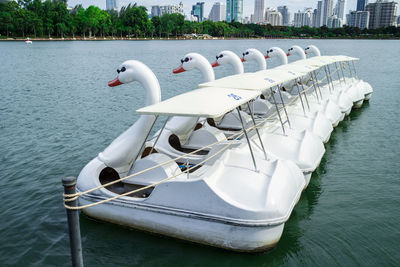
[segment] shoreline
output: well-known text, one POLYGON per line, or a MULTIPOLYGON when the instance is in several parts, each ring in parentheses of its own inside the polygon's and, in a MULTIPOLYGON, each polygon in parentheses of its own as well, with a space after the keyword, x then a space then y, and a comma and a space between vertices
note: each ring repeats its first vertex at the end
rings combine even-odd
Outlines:
MULTIPOLYGON (((259 37, 249 38, 227 37, 199 38, 174 38, 176 37, 168 38, 142 38, 144 37, 136 38, 132 38, 110 37, 102 38, 104 37, 96 38, 86 38, 78 37, 74 38, 70 37, 62 38, 46 38, 38 37, 40 38, 29 37, 31 41, 158 41, 174 41, 178 40, 182 41, 191 40, 258 40, 281 39, 305 39, 328 40, 400 40, 400 37, 363 37, 365 36, 357 37, 331 37, 327 38, 317 37, 298 37, 295 36, 291 37, 259 37)), ((21 41, 25 41, 27 38, 18 37, 16 38, 0 38, 0 41, 9 42, 21 41)))

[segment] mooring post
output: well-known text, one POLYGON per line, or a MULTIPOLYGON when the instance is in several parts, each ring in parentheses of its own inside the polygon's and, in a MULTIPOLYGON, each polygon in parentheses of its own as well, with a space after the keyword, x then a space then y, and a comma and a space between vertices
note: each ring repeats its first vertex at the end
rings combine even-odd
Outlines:
MULTIPOLYGON (((83 267, 83 263, 82 250, 80 229, 79 216, 79 211, 77 210, 66 209, 68 222, 70 245, 72 264, 73 267, 83 267)), ((64 194, 76 194, 76 177, 64 177, 62 181, 64 188, 64 194)), ((72 200, 74 201, 66 202, 67 205, 73 207, 77 206, 77 200, 72 200)))

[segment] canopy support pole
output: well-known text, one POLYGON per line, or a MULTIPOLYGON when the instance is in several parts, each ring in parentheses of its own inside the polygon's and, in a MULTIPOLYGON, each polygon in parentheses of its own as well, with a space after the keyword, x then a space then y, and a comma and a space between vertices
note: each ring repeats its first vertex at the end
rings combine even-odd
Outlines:
POLYGON ((134 165, 136 161, 140 156, 143 152, 143 149, 151 132, 151 131, 153 128, 159 116, 160 115, 155 115, 155 118, 151 126, 151 127, 148 132, 145 139, 144 140, 139 151, 139 153, 136 157, 135 160, 132 165, 134 165))
MULTIPOLYGON (((318 104, 319 104, 321 103, 320 98, 318 95, 318 91, 316 85, 315 86, 315 81, 316 80, 312 79, 312 85, 314 89, 314 91, 316 95, 318 104)), ((312 71, 311 74, 312 76, 312 71)))
POLYGON ((306 115, 305 107, 303 101, 303 100, 301 96, 300 89, 297 83, 297 78, 295 81, 297 88, 298 92, 298 96, 300 99, 304 115, 305 117, 306 115))
POLYGON ((346 81, 344 73, 343 68, 344 67, 342 63, 344 62, 340 62, 339 64, 341 68, 340 67, 341 70, 344 82, 346 85, 346 81))
POLYGON ((334 82, 333 84, 332 76, 333 76, 330 69, 329 65, 327 65, 327 67, 329 74, 330 79, 333 92, 334 90, 335 92, 334 82))
POLYGON ((359 79, 359 77, 356 70, 354 62, 354 60, 352 61, 353 69, 355 73, 356 78, 359 79))
POLYGON ((158 136, 157 137, 150 151, 149 155, 151 154, 153 150, 159 139, 159 138, 161 135, 170 117, 168 116, 163 125, 158 136))
POLYGON ((243 131, 247 140, 247 141, 252 158, 254 166, 256 172, 258 172, 258 171, 255 159, 251 145, 248 137, 247 132, 244 125, 242 117, 240 113, 240 110, 238 106, 237 108, 236 108, 241 122, 243 131))
POLYGON ((341 85, 342 83, 342 81, 340 77, 339 69, 337 65, 337 62, 335 62, 336 74, 337 72, 338 79, 340 83, 341 85))
POLYGON ((328 85, 330 93, 332 93, 333 89, 331 89, 331 81, 330 72, 328 75, 328 71, 327 66, 324 66, 324 70, 326 75, 328 85))
POLYGON ((276 100, 274 95, 274 91, 273 91, 272 87, 270 88, 272 96, 276 109, 281 125, 282 126, 283 134, 286 135, 285 129, 284 126, 280 113, 276 100))
MULTIPOLYGON (((306 92, 302 83, 300 82, 300 84, 302 87, 302 92, 306 101, 307 106, 309 111, 310 111, 310 107, 307 96, 306 92)), ((296 84, 299 89, 298 83, 296 83, 296 84)), ((298 80, 300 81, 300 79, 298 80)))
POLYGON ((279 84, 278 86, 277 84, 277 89, 279 93, 282 104, 286 117, 288 123, 290 128, 291 128, 291 126, 288 114, 286 108, 285 103, 284 103, 280 88, 279 84))
MULTIPOLYGON (((257 127, 256 122, 254 118, 252 111, 250 114, 254 125, 255 127, 256 132, 258 136, 262 149, 264 153, 265 159, 268 160, 266 152, 261 138, 257 127)), ((247 105, 250 110, 250 106, 248 102, 247 101, 247 105)))

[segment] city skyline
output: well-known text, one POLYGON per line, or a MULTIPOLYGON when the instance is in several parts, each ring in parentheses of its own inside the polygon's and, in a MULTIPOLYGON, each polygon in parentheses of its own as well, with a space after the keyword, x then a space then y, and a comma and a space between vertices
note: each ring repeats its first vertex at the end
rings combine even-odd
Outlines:
MULTIPOLYGON (((126 6, 130 3, 138 3, 136 4, 146 6, 150 13, 152 5, 170 5, 168 4, 178 5, 180 1, 183 3, 184 7, 185 14, 190 14, 193 5, 199 1, 193 0, 171 0, 167 1, 157 0, 143 0, 139 1, 125 0, 119 0, 118 3, 119 7, 126 6)), ((266 7, 272 7, 276 8, 279 6, 285 5, 288 6, 289 10, 292 14, 307 7, 316 8, 317 6, 317 0, 309 0, 305 1, 295 0, 289 0, 284 2, 276 0, 266 0, 266 7)), ((106 7, 106 0, 69 0, 68 3, 72 7, 78 4, 82 4, 85 8, 91 5, 96 5, 103 9, 107 8, 106 7)), ((243 17, 250 17, 254 12, 254 0, 243 0, 243 17)), ((214 0, 212 1, 205 1, 204 11, 205 17, 208 17, 210 11, 212 7, 215 2, 222 2, 226 3, 226 0, 214 0)), ((356 10, 357 4, 357 0, 347 0, 345 13, 348 14, 350 10, 356 10)), ((335 5, 337 0, 334 0, 335 5)), ((399 13, 400 9, 396 12, 399 13)))

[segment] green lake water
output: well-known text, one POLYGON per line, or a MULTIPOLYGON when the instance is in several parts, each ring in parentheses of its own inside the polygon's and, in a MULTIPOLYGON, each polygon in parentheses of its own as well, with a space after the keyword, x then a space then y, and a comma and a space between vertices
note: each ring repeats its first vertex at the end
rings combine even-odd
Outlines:
MULTIPOLYGON (((203 79, 197 70, 173 76, 172 69, 178 66, 182 57, 189 52, 199 52, 212 61, 220 50, 231 50, 238 54, 251 47, 257 48, 264 53, 271 45, 286 49, 295 44, 304 47, 309 44, 317 45, 325 56, 342 54, 361 58, 356 65, 360 78, 370 83, 374 89, 372 99, 359 110, 353 111, 334 131, 326 149, 326 154, 286 225, 280 242, 272 251, 255 254, 241 254, 181 241, 92 220, 84 215, 80 217, 85 266, 261 266, 282 265, 398 266, 400 257, 400 41, 360 40, 214 40, 210 41, 131 41, 77 42, 34 42, 31 46, 21 42, 0 42, 0 224, 0 266, 70 266, 69 245, 65 210, 62 205, 61 177, 70 175, 77 176, 85 165, 137 119, 135 110, 144 105, 144 91, 138 84, 109 88, 106 83, 115 77, 118 65, 127 59, 136 59, 145 63, 154 71, 160 82, 164 99, 195 88, 203 79)), ((230 67, 215 68, 217 78, 234 73, 230 67)), ((256 71, 256 64, 246 63, 245 71, 256 71)), ((278 65, 278 60, 267 61, 270 68, 278 65)))

